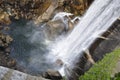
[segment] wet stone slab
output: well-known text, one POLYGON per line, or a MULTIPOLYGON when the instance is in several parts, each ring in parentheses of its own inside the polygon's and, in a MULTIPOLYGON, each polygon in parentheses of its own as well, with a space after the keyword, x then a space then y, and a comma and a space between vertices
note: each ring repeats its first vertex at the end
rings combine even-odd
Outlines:
POLYGON ((7 68, 0 66, 0 80, 47 80, 49 79, 45 79, 41 77, 32 76, 18 71, 7 68))

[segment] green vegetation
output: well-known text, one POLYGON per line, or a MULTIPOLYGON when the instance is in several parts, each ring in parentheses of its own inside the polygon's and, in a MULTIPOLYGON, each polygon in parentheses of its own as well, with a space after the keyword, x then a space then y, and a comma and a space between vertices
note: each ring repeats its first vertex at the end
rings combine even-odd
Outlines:
POLYGON ((115 74, 116 75, 112 78, 110 79, 113 80, 120 80, 120 71, 119 73, 115 74))
POLYGON ((87 72, 82 76, 78 79, 81 80, 120 80, 120 76, 118 76, 114 78, 111 79, 111 74, 113 70, 116 65, 116 64, 120 58, 120 49, 118 49, 114 51, 109 54, 106 55, 102 60, 98 62, 87 72))

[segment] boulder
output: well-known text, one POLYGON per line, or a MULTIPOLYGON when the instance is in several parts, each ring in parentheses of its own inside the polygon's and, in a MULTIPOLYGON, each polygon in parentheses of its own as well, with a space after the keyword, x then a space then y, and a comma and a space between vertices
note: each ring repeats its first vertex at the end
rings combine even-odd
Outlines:
POLYGON ((69 19, 68 24, 68 31, 72 31, 75 25, 74 26, 74 22, 73 24, 69 19))
POLYGON ((0 23, 4 24, 8 24, 7 25, 11 23, 11 21, 8 14, 5 12, 0 12, 0 23))
POLYGON ((45 30, 46 38, 50 39, 51 40, 55 39, 57 37, 63 33, 64 32, 66 28, 66 24, 64 24, 62 20, 54 20, 56 21, 51 21, 47 22, 45 28, 44 26, 45 30))
POLYGON ((16 64, 16 60, 15 59, 11 59, 11 60, 7 62, 7 66, 10 67, 14 67, 16 64))
POLYGON ((50 70, 47 71, 47 72, 43 74, 43 78, 44 77, 48 79, 55 80, 61 80, 62 78, 62 77, 58 71, 50 70))
POLYGON ((54 19, 50 20, 47 22, 46 23, 44 26, 44 30, 46 38, 50 40, 53 40, 57 37, 62 35, 62 34, 66 35, 68 32, 72 31, 76 23, 72 22, 72 18, 71 20, 70 15, 69 13, 61 12, 57 14, 52 18, 54 19))
POLYGON ((8 44, 14 40, 8 35, 6 35, 5 39, 6 37, 6 43, 8 44))
POLYGON ((63 65, 63 61, 61 59, 57 59, 56 62, 57 65, 62 66, 63 65))
POLYGON ((42 10, 43 14, 40 14, 38 18, 35 20, 35 24, 38 24, 45 21, 48 21, 56 8, 58 7, 58 0, 50 0, 51 2, 48 1, 44 3, 46 4, 43 5, 50 4, 41 9, 45 10, 44 11, 44 13, 42 10))

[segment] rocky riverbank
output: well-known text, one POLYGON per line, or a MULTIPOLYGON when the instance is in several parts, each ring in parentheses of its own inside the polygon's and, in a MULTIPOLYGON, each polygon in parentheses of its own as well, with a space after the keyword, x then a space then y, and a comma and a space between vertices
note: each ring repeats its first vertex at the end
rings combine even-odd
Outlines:
POLYGON ((72 13, 76 15, 82 15, 92 2, 94 0, 71 0, 73 1, 69 0, 23 0, 19 1, 11 0, 4 1, 6 0, 1 0, 0 3, 0 12, 6 13, 4 14, 7 19, 7 21, 11 21, 8 19, 11 17, 17 20, 20 20, 18 19, 23 18, 29 20, 33 20, 37 23, 49 20, 52 16, 53 15, 57 12, 55 11, 59 12, 57 11, 63 11, 72 13))
POLYGON ((48 79, 43 78, 40 76, 38 77, 29 75, 18 71, 7 68, 0 66, 0 80, 50 80, 48 79))
POLYGON ((10 35, 6 33, 6 32, 10 30, 10 28, 8 26, 11 22, 9 18, 9 16, 6 12, 2 12, 1 10, 0 15, 0 66, 4 66, 12 68, 15 67, 16 61, 9 56, 10 52, 10 50, 11 50, 9 46, 13 40, 10 36, 10 35))
MULTIPOLYGON (((1 0, 0 3, 0 66, 3 66, 19 70, 25 72, 25 71, 18 66, 15 64, 17 64, 15 59, 14 59, 9 56, 10 54, 10 50, 11 50, 9 46, 12 42, 13 40, 7 32, 8 31, 10 30, 9 24, 11 24, 13 22, 21 19, 32 20, 37 24, 39 24, 45 22, 46 22, 48 35, 46 36, 53 36, 49 39, 51 40, 60 34, 64 32, 62 31, 67 31, 72 30, 74 25, 78 23, 77 19, 75 24, 70 22, 69 21, 73 18, 69 17, 66 17, 65 15, 64 19, 68 20, 69 23, 67 23, 68 27, 68 29, 66 29, 66 24, 61 21, 63 20, 59 20, 53 21, 51 20, 55 14, 62 11, 63 12, 69 12, 76 16, 80 16, 84 14, 86 10, 92 2, 94 0, 20 0, 22 1, 16 0, 18 1, 12 0, 1 0), (60 31, 59 33, 57 32, 60 31)), ((47 74, 48 77, 52 75, 47 74)), ((61 76, 60 77, 61 79, 61 76)))

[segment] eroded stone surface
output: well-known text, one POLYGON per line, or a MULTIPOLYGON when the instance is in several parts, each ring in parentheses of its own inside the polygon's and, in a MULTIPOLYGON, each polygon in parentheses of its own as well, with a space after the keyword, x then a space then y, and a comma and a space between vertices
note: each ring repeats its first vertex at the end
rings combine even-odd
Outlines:
POLYGON ((0 80, 4 77, 4 75, 10 70, 8 68, 0 67, 0 80))
POLYGON ((47 80, 49 79, 45 79, 41 77, 32 76, 18 71, 7 68, 0 66, 0 80, 47 80))
POLYGON ((28 20, 34 20, 36 24, 49 20, 53 14, 55 10, 62 11, 70 12, 76 15, 82 15, 91 3, 94 0, 24 0, 18 1, 20 0, 16 1, 14 0, 10 0, 4 1, 6 0, 1 0, 0 3, 0 20, 2 20, 2 22, 6 21, 6 23, 10 23, 10 21, 9 17, 11 17, 17 20, 21 19, 19 18, 24 18, 28 20), (5 15, 1 15, 1 11, 3 14, 5 15), (4 19, 4 20, 2 19, 3 17, 4 19))

